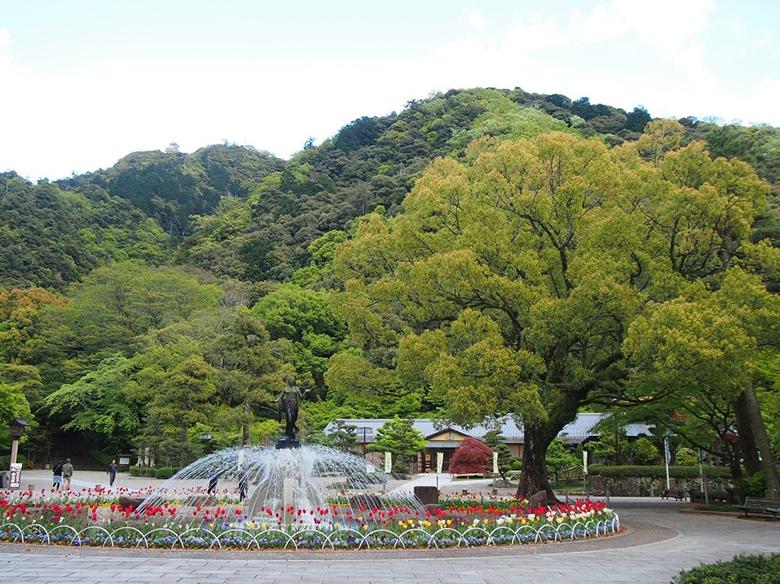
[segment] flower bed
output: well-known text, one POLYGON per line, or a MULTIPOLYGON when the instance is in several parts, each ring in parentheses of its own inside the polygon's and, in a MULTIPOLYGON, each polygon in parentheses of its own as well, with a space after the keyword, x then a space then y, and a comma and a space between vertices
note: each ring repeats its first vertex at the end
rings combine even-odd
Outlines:
POLYGON ((202 549, 347 549, 463 547, 554 542, 607 535, 620 530, 619 517, 602 503, 582 500, 570 505, 528 508, 525 501, 511 500, 480 502, 473 500, 444 500, 441 506, 430 509, 423 514, 400 508, 381 511, 363 508, 346 510, 335 501, 331 506, 315 509, 264 509, 257 518, 248 518, 240 505, 219 505, 212 507, 181 508, 167 503, 140 511, 119 505, 104 493, 84 492, 79 493, 55 494, 53 498, 35 496, 31 493, 16 493, 13 499, 0 497, 0 541, 84 546, 202 549))

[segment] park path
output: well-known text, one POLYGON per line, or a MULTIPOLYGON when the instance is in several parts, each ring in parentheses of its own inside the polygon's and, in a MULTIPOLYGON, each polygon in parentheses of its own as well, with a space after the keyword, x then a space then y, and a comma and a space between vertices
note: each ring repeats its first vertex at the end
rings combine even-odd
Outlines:
POLYGON ((67 581, 82 584, 105 583, 165 584, 175 582, 240 583, 245 582, 286 584, 297 583, 330 583, 347 584, 353 582, 384 584, 445 583, 488 584, 582 582, 648 584, 669 582, 679 571, 702 563, 728 559, 739 553, 780 552, 780 522, 757 521, 679 512, 679 505, 616 506, 624 521, 635 526, 633 534, 600 541, 484 550, 451 550, 444 556, 422 552, 395 556, 391 553, 363 557, 359 554, 311 554, 278 556, 247 553, 231 554, 228 559, 215 553, 192 556, 174 552, 143 552, 80 549, 74 551, 36 546, 20 552, 21 546, 0 546, 0 571, 14 581, 32 584, 67 581), (642 544, 642 533, 665 532, 665 540, 642 544), (614 549, 603 549, 628 543, 640 544, 614 549))

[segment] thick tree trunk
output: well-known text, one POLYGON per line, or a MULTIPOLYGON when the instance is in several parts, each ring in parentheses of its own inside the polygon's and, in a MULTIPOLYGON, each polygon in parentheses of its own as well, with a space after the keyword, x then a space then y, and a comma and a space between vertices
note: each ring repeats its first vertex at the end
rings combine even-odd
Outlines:
POLYGON ((730 453, 728 463, 732 477, 735 481, 739 481, 743 477, 742 468, 740 464, 739 457, 740 449, 738 445, 734 445, 731 447, 725 446, 729 449, 730 453))
POLYGON ((747 404, 747 410, 750 417, 751 424, 755 438, 756 444, 761 455, 761 465, 766 479, 767 489, 766 496, 771 499, 780 499, 780 481, 774 456, 771 447, 764 422, 761 414, 760 407, 754 388, 751 384, 744 392, 747 404))
POLYGON ((546 453, 550 443, 557 434, 557 432, 550 434, 538 428, 526 427, 524 431, 524 443, 522 472, 518 486, 517 497, 529 499, 539 491, 547 491, 547 503, 556 503, 557 499, 549 483, 546 466, 546 453))
POLYGON ((749 401, 746 391, 743 391, 734 403, 734 407, 737 429, 739 437, 739 447, 747 474, 753 474, 761 471, 761 463, 758 454, 755 437, 751 420, 749 401))

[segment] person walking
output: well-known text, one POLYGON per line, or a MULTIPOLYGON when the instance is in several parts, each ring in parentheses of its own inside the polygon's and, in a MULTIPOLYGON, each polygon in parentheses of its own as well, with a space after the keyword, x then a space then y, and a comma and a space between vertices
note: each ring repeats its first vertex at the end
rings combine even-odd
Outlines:
POLYGON ((68 458, 62 468, 63 486, 66 491, 69 491, 71 488, 71 483, 74 469, 69 458, 68 458))
POLYGON ((108 467, 107 472, 109 476, 109 486, 112 488, 116 478, 118 468, 116 462, 116 460, 112 460, 108 467))
POLYGON ((53 482, 52 489, 58 491, 60 490, 62 484, 63 472, 63 465, 61 462, 57 462, 53 468, 53 482))
POLYGON ((212 495, 215 491, 217 487, 219 478, 221 473, 218 472, 212 476, 209 480, 207 491, 207 495, 212 495))

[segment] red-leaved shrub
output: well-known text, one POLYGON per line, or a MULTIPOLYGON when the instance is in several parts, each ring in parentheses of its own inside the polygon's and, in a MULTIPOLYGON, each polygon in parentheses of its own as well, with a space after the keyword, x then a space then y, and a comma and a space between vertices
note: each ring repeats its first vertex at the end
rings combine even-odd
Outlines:
POLYGON ((453 474, 483 474, 488 470, 490 461, 492 460, 492 451, 488 445, 477 439, 469 437, 463 440, 459 447, 455 451, 449 465, 449 472, 453 474))

